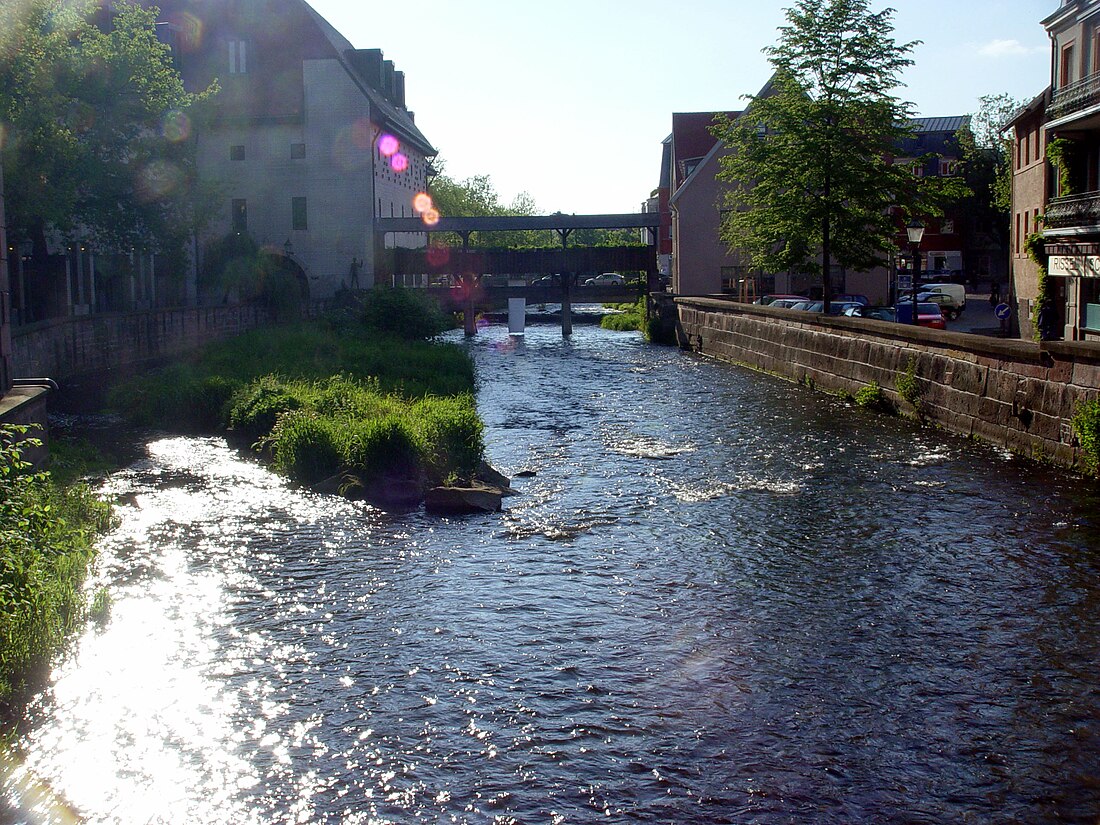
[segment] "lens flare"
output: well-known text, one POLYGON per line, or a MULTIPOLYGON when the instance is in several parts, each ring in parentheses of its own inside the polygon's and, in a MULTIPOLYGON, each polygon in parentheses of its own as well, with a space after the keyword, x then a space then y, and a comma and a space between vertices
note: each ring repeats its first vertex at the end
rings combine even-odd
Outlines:
POLYGON ((421 217, 424 223, 429 226, 433 226, 439 223, 441 216, 438 210, 433 207, 423 213, 421 217))
POLYGON ((140 199, 147 202, 156 200, 165 196, 182 185, 184 178, 182 170, 172 163, 161 160, 157 160, 150 163, 139 171, 135 184, 136 193, 140 199))
POLYGON ((378 144, 379 152, 385 157, 392 157, 398 152, 399 146, 399 142, 395 136, 388 134, 384 134, 379 137, 378 144))
POLYGON ((201 19, 188 12, 184 12, 169 17, 169 22, 176 33, 176 44, 182 51, 189 52, 197 50, 201 45, 203 34, 203 23, 201 19))
POLYGON ((399 152, 390 158, 390 165, 394 171, 400 173, 407 170, 409 163, 407 156, 399 152))
POLYGON ((191 123, 189 117, 184 113, 177 110, 172 110, 165 114, 162 124, 162 132, 165 138, 172 142, 177 143, 187 139, 191 133, 191 123))
POLYGON ((433 202, 431 197, 428 193, 420 192, 415 195, 413 199, 413 208, 418 212, 423 213, 427 212, 433 208, 433 202))

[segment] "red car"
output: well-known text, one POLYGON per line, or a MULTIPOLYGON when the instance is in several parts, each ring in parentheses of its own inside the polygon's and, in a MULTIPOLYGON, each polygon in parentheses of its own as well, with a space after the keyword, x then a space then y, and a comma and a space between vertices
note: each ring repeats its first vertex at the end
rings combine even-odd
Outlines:
MULTIPOLYGON (((946 323, 939 304, 928 302, 917 302, 917 322, 919 326, 936 329, 946 330, 946 323)), ((896 320, 900 323, 911 323, 912 315, 912 302, 904 302, 897 305, 897 316, 896 320)))

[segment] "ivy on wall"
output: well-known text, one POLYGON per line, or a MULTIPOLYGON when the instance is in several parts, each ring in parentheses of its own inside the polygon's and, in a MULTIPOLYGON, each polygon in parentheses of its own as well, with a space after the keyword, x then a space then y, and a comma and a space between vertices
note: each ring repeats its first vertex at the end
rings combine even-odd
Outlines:
POLYGON ((1027 236, 1024 247, 1027 255, 1037 266, 1037 296, 1031 313, 1032 333, 1034 338, 1038 340, 1040 335, 1039 318, 1039 313, 1042 308, 1050 299, 1050 288, 1048 270, 1048 263, 1049 257, 1046 253, 1042 233, 1036 232, 1027 236))
POLYGON ((1077 143, 1062 137, 1056 137, 1049 142, 1046 149, 1046 157, 1057 172, 1058 196, 1066 196, 1074 194, 1073 172, 1077 166, 1076 161, 1078 152, 1077 143))

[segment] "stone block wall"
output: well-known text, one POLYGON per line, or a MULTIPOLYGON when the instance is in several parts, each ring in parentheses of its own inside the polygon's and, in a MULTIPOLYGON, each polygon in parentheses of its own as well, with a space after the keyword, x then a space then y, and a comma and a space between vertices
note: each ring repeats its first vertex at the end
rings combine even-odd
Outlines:
POLYGON ((710 298, 677 298, 677 339, 682 346, 711 357, 771 373, 792 380, 810 382, 819 389, 855 393, 874 380, 904 413, 916 412, 897 391, 897 380, 912 364, 919 387, 920 413, 924 419, 957 434, 975 437, 1032 458, 1051 461, 1068 468, 1078 468, 1083 457, 1072 432, 1071 420, 1078 401, 1100 398, 1100 345, 1080 342, 1028 342, 917 328, 906 325, 769 308, 710 298))
POLYGON ((57 380, 122 369, 195 350, 209 342, 239 334, 254 328, 269 320, 267 309, 251 306, 219 306, 169 309, 135 313, 115 313, 56 319, 13 329, 13 371, 16 378, 48 377, 57 380))

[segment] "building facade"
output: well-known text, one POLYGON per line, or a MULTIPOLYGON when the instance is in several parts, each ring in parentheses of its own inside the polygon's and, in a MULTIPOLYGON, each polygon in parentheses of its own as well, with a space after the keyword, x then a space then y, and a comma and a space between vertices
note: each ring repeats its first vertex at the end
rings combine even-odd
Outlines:
MULTIPOLYGON (((434 149, 415 124, 405 102, 405 77, 378 49, 357 49, 303 0, 236 0, 214 3, 197 0, 159 0, 161 31, 189 91, 200 91, 216 81, 220 89, 207 110, 180 127, 182 139, 194 140, 199 179, 215 191, 214 217, 196 245, 199 258, 208 242, 231 234, 248 234, 260 247, 290 260, 311 298, 327 298, 343 287, 370 287, 385 251, 375 248, 374 217, 406 217, 418 214, 413 199, 427 188, 434 149)), ((392 244, 423 246, 423 233, 401 236, 392 244)))
POLYGON ((1050 38, 1052 53, 1049 93, 1034 101, 1012 120, 1014 140, 1013 235, 1012 246, 1015 282, 1022 336, 1060 337, 1072 340, 1100 340, 1100 0, 1062 0, 1058 10, 1042 21, 1050 38), (1048 276, 1044 293, 1035 265, 1027 259, 1024 244, 1029 233, 1041 232, 1048 276), (1038 331, 1031 327, 1029 315, 1038 316, 1041 303, 1046 303, 1046 321, 1038 331))
MULTIPOLYGON (((819 297, 822 291, 820 277, 803 272, 765 272, 753 269, 742 256, 729 250, 719 237, 726 184, 717 180, 721 158, 730 150, 708 131, 718 113, 674 113, 669 180, 672 239, 672 291, 685 295, 732 294, 742 298, 769 293, 795 293, 819 297)), ((956 134, 969 121, 966 116, 917 119, 914 123, 914 135, 899 148, 895 162, 912 166, 914 174, 922 177, 957 175, 959 156, 956 134)), ((950 213, 941 218, 927 220, 921 247, 923 275, 961 280, 968 261, 978 261, 972 239, 980 237, 961 213, 950 213)), ((897 255, 887 265, 865 272, 849 271, 833 263, 831 277, 834 293, 855 293, 867 296, 872 303, 887 303, 896 297, 897 272, 910 264, 908 258, 897 255)), ((908 250, 905 231, 899 220, 898 250, 908 250)), ((726 117, 737 118, 740 112, 725 112, 726 117)), ((760 95, 769 93, 766 85, 760 95)))

